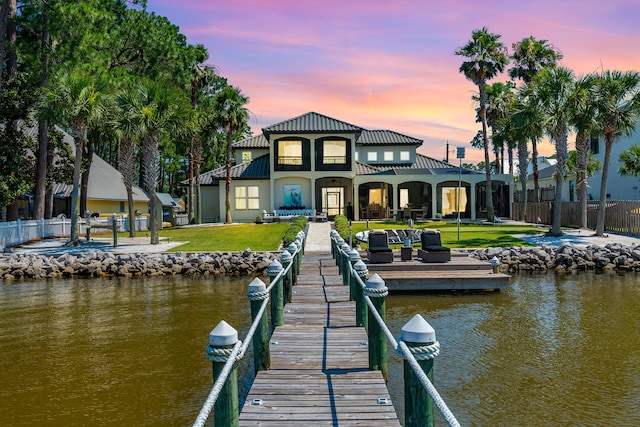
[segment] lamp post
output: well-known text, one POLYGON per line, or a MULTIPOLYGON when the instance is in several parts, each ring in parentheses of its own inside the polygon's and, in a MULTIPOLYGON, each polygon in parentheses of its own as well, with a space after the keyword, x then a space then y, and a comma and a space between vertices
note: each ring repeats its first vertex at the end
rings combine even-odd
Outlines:
POLYGON ((459 160, 459 179, 457 195, 457 231, 458 245, 460 242, 460 204, 461 182, 461 166, 462 160, 465 156, 465 147, 457 147, 457 156, 456 156, 459 160))

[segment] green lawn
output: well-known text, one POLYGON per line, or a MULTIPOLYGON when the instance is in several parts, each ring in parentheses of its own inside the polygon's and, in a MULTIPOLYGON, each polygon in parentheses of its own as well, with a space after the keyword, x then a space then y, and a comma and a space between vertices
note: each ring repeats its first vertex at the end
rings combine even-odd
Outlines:
MULTIPOLYGON (((238 251, 250 248, 254 251, 273 251, 278 249, 289 224, 284 223, 264 224, 250 224, 223 225, 196 227, 179 227, 163 229, 159 233, 160 237, 187 243, 170 250, 189 252, 238 251)), ((513 234, 538 234, 544 230, 538 227, 523 225, 509 225, 503 224, 497 225, 461 224, 461 239, 459 245, 457 241, 457 228, 455 223, 438 222, 419 223, 414 228, 435 228, 441 230, 442 245, 457 248, 509 247, 513 246, 531 246, 525 242, 514 237, 513 234)), ((370 228, 378 229, 407 228, 407 224, 402 222, 370 222, 370 228)), ((353 234, 366 229, 366 222, 354 222, 352 226, 353 234)), ((138 232, 136 236, 148 236, 148 232, 138 232)), ((122 237, 126 237, 129 233, 118 233, 122 237)))
MULTIPOLYGON (((159 231, 159 237, 168 238, 172 241, 189 242, 170 250, 174 252, 180 251, 189 252, 234 251, 240 251, 250 248, 254 251, 274 251, 278 249, 284 235, 290 224, 285 223, 263 224, 248 223, 248 224, 221 225, 197 227, 181 227, 167 228, 159 231)), ((148 232, 137 232, 137 236, 148 235, 148 232)), ((128 236, 128 233, 121 233, 122 236, 128 236)))
MULTIPOLYGON (((538 227, 526 225, 513 225, 501 224, 497 225, 471 224, 461 224, 460 229, 460 243, 458 243, 457 230, 457 224, 445 222, 429 222, 417 224, 413 227, 417 229, 426 228, 434 228, 440 230, 443 246, 463 248, 505 247, 518 246, 532 246, 522 240, 513 237, 514 234, 538 234, 545 230, 538 227)), ((408 228, 406 222, 369 222, 369 228, 374 229, 408 228)), ((353 222, 352 227, 354 235, 358 232, 366 230, 366 222, 353 222)), ((419 246, 419 244, 414 244, 414 246, 419 246)))

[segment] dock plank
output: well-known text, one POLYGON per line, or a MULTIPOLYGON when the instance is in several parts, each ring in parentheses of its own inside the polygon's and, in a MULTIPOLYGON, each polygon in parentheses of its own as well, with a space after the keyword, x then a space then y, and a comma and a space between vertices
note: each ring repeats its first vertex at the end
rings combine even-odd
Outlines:
POLYGON ((355 326, 355 304, 349 300, 349 289, 342 285, 342 279, 334 262, 329 255, 304 256, 297 284, 293 289, 293 302, 285 306, 284 325, 277 327, 270 340, 271 370, 258 372, 240 415, 240 426, 310 426, 385 426, 400 427, 400 423, 381 372, 368 370, 368 340, 364 328, 355 326), (251 403, 259 401, 260 405, 251 403))

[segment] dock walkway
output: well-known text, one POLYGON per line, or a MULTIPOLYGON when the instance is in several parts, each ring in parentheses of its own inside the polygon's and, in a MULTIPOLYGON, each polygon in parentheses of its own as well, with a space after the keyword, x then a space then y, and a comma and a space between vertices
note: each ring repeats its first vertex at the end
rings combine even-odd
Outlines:
POLYGON ((285 306, 284 325, 276 328, 270 340, 271 369, 257 374, 239 418, 240 426, 401 426, 381 372, 368 370, 367 336, 364 328, 355 326, 355 303, 349 300, 349 288, 342 285, 342 279, 330 254, 329 230, 315 230, 308 237, 314 247, 314 251, 307 251, 302 261, 301 271, 294 289, 293 302, 285 306), (317 239, 324 239, 326 235, 326 242, 313 243, 317 239))

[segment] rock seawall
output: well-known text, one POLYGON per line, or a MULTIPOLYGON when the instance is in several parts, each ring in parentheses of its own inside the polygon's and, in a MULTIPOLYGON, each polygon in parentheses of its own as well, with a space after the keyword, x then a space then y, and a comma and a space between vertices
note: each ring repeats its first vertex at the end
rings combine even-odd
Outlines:
POLYGON ((470 253, 472 257, 485 261, 490 261, 495 255, 500 261, 500 271, 510 273, 529 271, 542 271, 551 270, 560 271, 583 270, 603 270, 640 271, 640 246, 630 246, 613 243, 602 246, 577 247, 570 244, 559 246, 492 248, 481 249, 470 253))
POLYGON ((85 277, 115 276, 130 277, 138 276, 185 275, 209 275, 214 274, 245 275, 265 272, 272 260, 279 259, 280 252, 253 252, 248 249, 241 252, 185 253, 181 252, 171 253, 146 253, 116 254, 99 251, 88 251, 80 255, 65 254, 56 256, 21 254, 0 255, 0 277, 6 280, 23 279, 56 278, 76 276, 85 277))

